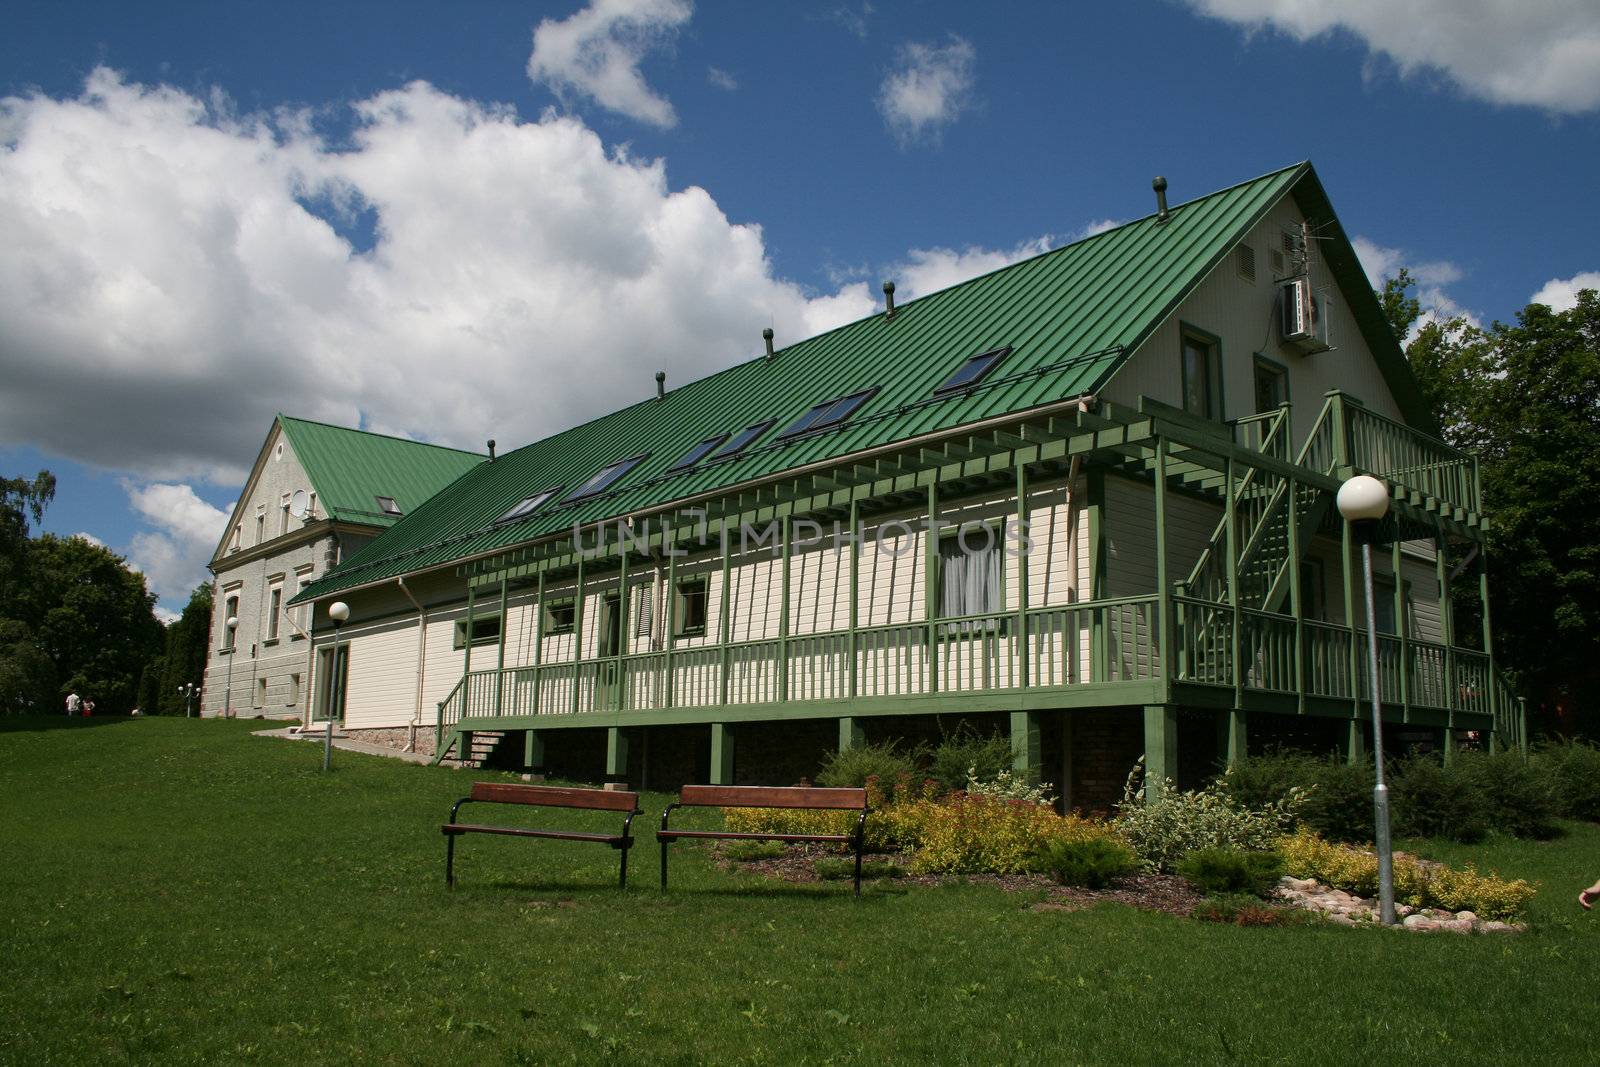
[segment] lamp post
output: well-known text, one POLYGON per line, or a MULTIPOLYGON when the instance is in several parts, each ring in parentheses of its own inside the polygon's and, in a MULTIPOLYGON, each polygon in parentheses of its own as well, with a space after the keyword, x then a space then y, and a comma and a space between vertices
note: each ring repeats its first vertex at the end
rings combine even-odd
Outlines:
POLYGON ((233 667, 233 658, 236 652, 236 632, 239 621, 236 616, 228 616, 225 624, 228 630, 228 653, 229 651, 227 682, 225 692, 225 706, 223 712, 223 717, 232 718, 231 697, 231 675, 233 667))
POLYGON ((330 684, 330 705, 325 724, 325 744, 323 770, 327 773, 331 768, 331 757, 333 726, 333 716, 340 709, 342 696, 340 654, 340 626, 348 619, 350 611, 348 605, 341 601, 336 601, 329 605, 328 614, 333 623, 335 634, 335 641, 331 664, 332 676, 330 684))
POLYGON ((185 704, 186 718, 191 717, 191 706, 192 698, 198 690, 197 686, 191 682, 177 687, 177 693, 185 698, 185 704))
POLYGON ((1357 475, 1345 481, 1338 491, 1336 501, 1339 512, 1352 525, 1352 531, 1360 542, 1363 560, 1365 609, 1368 643, 1368 666, 1376 779, 1374 798, 1376 841, 1379 870, 1380 917, 1383 923, 1392 925, 1396 921, 1388 792, 1385 782, 1378 653, 1371 546, 1389 506, 1389 489, 1382 481, 1367 475, 1357 475))

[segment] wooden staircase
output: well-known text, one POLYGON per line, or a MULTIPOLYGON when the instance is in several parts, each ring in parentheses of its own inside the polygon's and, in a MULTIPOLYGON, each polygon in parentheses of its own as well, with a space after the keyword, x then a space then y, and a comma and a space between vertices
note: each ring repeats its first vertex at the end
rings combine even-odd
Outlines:
POLYGON ((472 731, 470 745, 464 756, 461 751, 461 732, 452 730, 435 755, 434 764, 445 764, 461 768, 481 768, 496 749, 506 735, 504 731, 472 731), (453 750, 456 754, 451 756, 453 750))

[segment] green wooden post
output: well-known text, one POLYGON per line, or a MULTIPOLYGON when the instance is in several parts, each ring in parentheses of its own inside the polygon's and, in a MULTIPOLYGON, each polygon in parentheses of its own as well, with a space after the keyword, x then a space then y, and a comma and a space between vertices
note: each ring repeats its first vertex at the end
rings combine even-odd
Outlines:
POLYGON ((1359 720, 1361 708, 1361 638, 1357 623, 1357 612, 1353 538, 1351 524, 1341 520, 1341 562, 1342 584, 1346 621, 1350 636, 1347 661, 1348 679, 1351 696, 1350 716, 1359 720))
POLYGON ((1356 718, 1352 718, 1347 724, 1345 741, 1343 746, 1347 763, 1352 766, 1363 764, 1365 760, 1365 739, 1362 722, 1356 718))
POLYGON ((719 628, 721 674, 720 679, 720 704, 726 706, 728 702, 731 667, 731 576, 730 547, 727 522, 724 518, 720 531, 721 563, 721 586, 719 628))
POLYGON ((622 727, 607 727, 606 775, 609 782, 624 782, 627 778, 629 737, 622 727))
POLYGON ((861 747, 865 744, 865 732, 860 719, 854 716, 844 716, 839 718, 839 751, 846 751, 861 747))
POLYGON ((545 741, 539 730, 526 730, 524 752, 524 766, 532 771, 542 771, 545 765, 546 753, 545 741))
POLYGON ((1012 755, 1012 769, 1015 774, 1025 776, 1031 785, 1038 783, 1042 766, 1040 721, 1037 712, 1018 711, 1010 713, 1010 736, 1012 755))
POLYGON ((1501 720, 1509 717, 1509 708, 1505 716, 1500 715, 1496 665, 1494 660, 1487 566, 1487 545, 1480 543, 1478 574, 1481 611, 1481 631, 1484 653, 1488 658, 1487 685, 1488 683, 1492 726, 1491 733, 1498 733, 1501 720))
POLYGON ((1023 549, 1028 539, 1027 471, 1026 464, 1018 462, 1015 469, 1017 538, 1017 602, 1014 644, 1016 671, 1013 686, 1026 689, 1030 684, 1030 657, 1028 625, 1029 589, 1029 553, 1023 549))
POLYGON ((1248 712, 1241 707, 1225 712, 1225 757, 1227 767, 1232 768, 1248 754, 1247 742, 1248 712))
POLYGON ((1455 694, 1455 669, 1453 649, 1455 644, 1453 600, 1450 589, 1448 558, 1448 541, 1441 524, 1435 539, 1435 574, 1438 590, 1441 642, 1443 646, 1443 698, 1448 710, 1450 727, 1455 728, 1458 698, 1455 694))
POLYGON ((471 758, 472 754, 473 732, 469 730, 457 730, 457 745, 458 761, 461 766, 466 766, 471 758))
POLYGON ((674 707, 676 691, 674 670, 675 658, 674 653, 678 613, 676 577, 676 531, 669 528, 663 528, 663 542, 668 554, 668 572, 664 599, 666 610, 664 643, 665 647, 665 666, 664 689, 666 707, 674 707))
POLYGON ((630 556, 626 539, 621 539, 618 587, 618 638, 615 657, 610 669, 614 672, 616 684, 616 711, 629 709, 628 696, 628 682, 626 674, 626 661, 631 639, 630 611, 631 601, 629 586, 630 556))
POLYGON ((1294 673, 1298 713, 1305 714, 1307 710, 1305 667, 1305 610, 1301 577, 1301 551, 1299 525, 1298 483, 1291 478, 1288 482, 1288 496, 1286 502, 1289 584, 1291 611, 1294 621, 1294 673))
POLYGON ((1177 781, 1177 736, 1176 709, 1171 705, 1145 705, 1144 716, 1145 791, 1147 802, 1158 799, 1163 794, 1167 780, 1177 781))
POLYGON ((714 721, 711 725, 711 755, 710 776, 712 785, 732 785, 734 781, 734 738, 728 724, 714 721))
POLYGON ((1241 618, 1241 600, 1238 587, 1238 564, 1239 550, 1237 532, 1237 503, 1234 460, 1230 456, 1225 462, 1226 575, 1229 605, 1231 610, 1229 668, 1234 690, 1233 703, 1234 708, 1243 708, 1243 688, 1241 642, 1242 633, 1241 618))
POLYGON ((938 613, 938 508, 937 482, 930 482, 927 492, 927 524, 925 532, 924 575, 926 642, 925 658, 927 673, 926 692, 931 694, 939 691, 939 657, 937 644, 938 634, 935 620, 938 613))
POLYGON ((1173 594, 1168 567, 1167 496, 1168 440, 1164 435, 1157 438, 1154 501, 1155 510, 1156 574, 1158 589, 1158 635, 1163 691, 1169 695, 1172 691, 1173 642, 1176 634, 1173 594))
POLYGON ((859 501, 852 496, 849 507, 850 547, 848 626, 849 631, 848 696, 853 699, 859 695, 859 634, 859 579, 861 548, 859 501))
POLYGON ((576 584, 574 608, 573 656, 571 710, 574 714, 580 711, 580 677, 583 648, 585 607, 585 560, 580 550, 577 561, 576 584))
POLYGON ((791 549, 791 533, 789 517, 785 515, 781 520, 781 609, 779 621, 779 652, 778 656, 779 684, 779 702, 787 702, 789 689, 789 670, 788 643, 791 609, 791 575, 790 571, 791 549))
POLYGON ((545 573, 541 566, 537 576, 536 603, 534 609, 534 620, 535 636, 533 652, 533 682, 531 698, 531 714, 540 714, 540 701, 542 650, 545 637, 544 630, 546 610, 545 605, 545 573))
MULTIPOLYGON (((1084 518, 1089 552, 1089 600, 1093 601, 1106 596, 1108 565, 1107 541, 1105 535, 1105 472, 1103 467, 1091 466, 1085 470, 1086 497, 1084 518)), ((1090 628, 1091 657, 1089 682, 1104 680, 1103 662, 1106 656, 1106 634, 1104 613, 1096 609, 1091 615, 1090 628)), ((1071 577, 1074 594, 1076 591, 1077 575, 1071 577)), ((1078 657, 1074 655, 1071 662, 1072 668, 1076 670, 1078 657)))
POLYGON ((467 602, 467 608, 463 649, 464 657, 464 682, 463 703, 463 717, 467 714, 471 687, 470 682, 472 641, 471 637, 473 626, 475 608, 476 586, 469 584, 467 602))
MULTIPOLYGON (((498 647, 496 675, 496 716, 505 714, 504 703, 505 658, 508 624, 508 581, 502 577, 500 584, 499 608, 500 612, 500 629, 498 647)), ((469 628, 468 641, 470 646, 472 636, 469 628)))
POLYGON ((1391 565, 1394 581, 1393 605, 1396 634, 1400 640, 1401 652, 1399 672, 1400 701, 1402 709, 1402 722, 1410 722, 1411 716, 1409 679, 1411 659, 1408 628, 1405 612, 1404 580, 1402 569, 1401 544, 1397 532, 1391 547, 1391 565))

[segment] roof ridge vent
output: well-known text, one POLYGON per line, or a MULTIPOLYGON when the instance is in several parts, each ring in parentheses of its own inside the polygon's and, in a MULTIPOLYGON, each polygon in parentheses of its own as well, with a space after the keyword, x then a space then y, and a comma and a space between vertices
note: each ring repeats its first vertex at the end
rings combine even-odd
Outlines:
POLYGON ((1156 222, 1161 223, 1167 222, 1170 216, 1166 198, 1166 192, 1168 185, 1166 177, 1157 175, 1152 182, 1152 187, 1156 194, 1157 204, 1156 222))
POLYGON ((666 373, 664 370, 658 370, 655 375, 656 389, 656 400, 659 402, 664 400, 666 373))
POLYGON ((891 280, 887 280, 883 282, 882 288, 885 298, 886 309, 885 314, 885 319, 892 319, 896 310, 894 301, 895 283, 891 280))
POLYGON ((496 440, 494 439, 488 439, 487 444, 489 462, 495 461, 496 440))
POLYGON ((773 359, 775 354, 774 349, 774 330, 770 327, 762 329, 762 334, 765 344, 765 358, 769 360, 773 359))

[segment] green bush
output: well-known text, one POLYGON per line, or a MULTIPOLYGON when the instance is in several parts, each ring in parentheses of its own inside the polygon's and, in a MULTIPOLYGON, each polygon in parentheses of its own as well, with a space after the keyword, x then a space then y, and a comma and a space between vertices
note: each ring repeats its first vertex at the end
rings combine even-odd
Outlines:
POLYGON ((1600 823, 1600 748, 1588 742, 1570 739, 1561 739, 1539 745, 1532 753, 1531 760, 1535 772, 1543 781, 1559 816, 1600 823))
POLYGON ((1276 851, 1245 851, 1229 848, 1209 848, 1192 851, 1177 864, 1177 873, 1197 890, 1209 896, 1245 893, 1260 897, 1269 894, 1283 873, 1284 863, 1282 855, 1276 851))
POLYGON ((723 851, 728 858, 737 862, 750 862, 780 857, 787 851, 784 843, 776 841, 734 841, 725 844, 723 851))
POLYGON ((1246 894, 1234 894, 1208 898, 1196 905, 1191 915, 1195 919, 1241 926, 1296 926, 1312 924, 1323 921, 1319 915, 1306 909, 1265 903, 1257 897, 1246 894))
MULTIPOLYGON (((814 862, 814 871, 821 880, 842 880, 854 878, 854 857, 823 857, 814 862)), ((864 880, 885 878, 898 878, 903 876, 904 871, 900 865, 886 860, 864 860, 862 867, 862 876, 864 880)))
POLYGON ((1453 761, 1450 772, 1461 775, 1471 788, 1480 792, 1486 800, 1491 828, 1520 837, 1546 839, 1559 835, 1560 830, 1555 821, 1556 803, 1547 777, 1539 774, 1516 750, 1492 754, 1480 752, 1461 752, 1453 761))
POLYGON ((984 738, 970 724, 962 723, 951 733, 946 735, 930 753, 928 775, 940 784, 944 791, 965 790, 971 778, 990 783, 1003 771, 1011 770, 1012 752, 1010 739, 997 733, 984 738))
POLYGON ((1145 864, 1156 870, 1170 872, 1185 855, 1198 849, 1222 847, 1250 851, 1269 851, 1293 821, 1293 804, 1297 798, 1252 808, 1237 802, 1216 783, 1201 791, 1179 792, 1169 781, 1158 800, 1143 802, 1143 789, 1136 793, 1130 788, 1118 810, 1116 825, 1145 864))
POLYGON ((1097 889, 1104 888, 1116 880, 1139 870, 1138 857, 1126 843, 1111 837, 1094 837, 1082 839, 1060 839, 1049 841, 1040 851, 1039 866, 1060 884, 1097 889))
POLYGON ((1284 751, 1240 760, 1218 781, 1222 788, 1243 806, 1257 808, 1288 802, 1297 789, 1301 791, 1296 806, 1297 821, 1329 839, 1352 842, 1369 841, 1373 835, 1373 768, 1365 762, 1353 766, 1340 756, 1321 758, 1302 753, 1284 751))
POLYGON ((1396 763, 1388 780, 1396 832, 1403 837, 1441 837, 1465 843, 1480 841, 1491 827, 1490 798, 1469 776, 1460 772, 1455 765, 1446 768, 1436 755, 1417 755, 1396 763))
POLYGON ((817 777, 817 784, 829 787, 863 788, 873 776, 883 783, 892 783, 916 773, 916 754, 903 750, 898 741, 891 740, 834 751, 827 754, 817 777))

